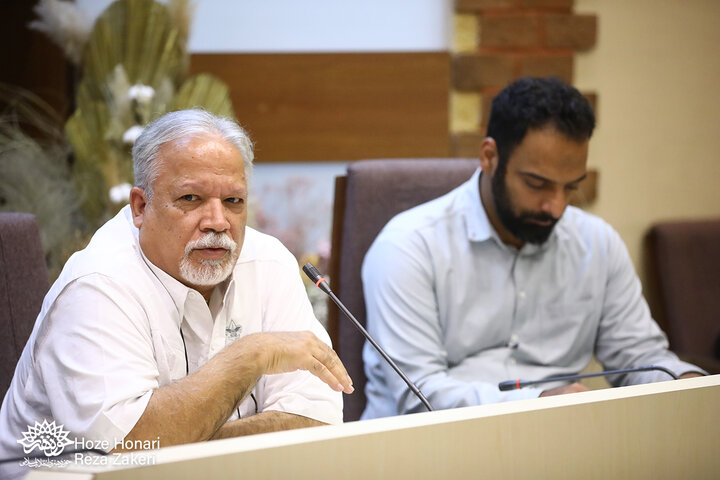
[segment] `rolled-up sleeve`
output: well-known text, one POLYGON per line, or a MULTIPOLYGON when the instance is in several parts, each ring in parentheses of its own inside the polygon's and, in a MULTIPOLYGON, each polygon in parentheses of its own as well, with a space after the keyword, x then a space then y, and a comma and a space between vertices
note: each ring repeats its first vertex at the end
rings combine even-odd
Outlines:
POLYGON ((158 388, 158 370, 153 354, 153 347, 147 321, 142 321, 144 313, 132 296, 107 277, 96 273, 71 282, 56 299, 42 325, 34 351, 35 364, 43 383, 55 420, 80 437, 108 442, 111 448, 128 434, 145 410, 154 389, 158 388))
MULTIPOLYGON (((260 283, 271 287, 261 294, 264 296, 262 326, 263 331, 298 331, 309 330, 325 343, 331 345, 329 335, 315 317, 304 286, 301 279, 297 262, 293 256, 283 248, 284 252, 279 260, 266 260, 271 263, 265 266, 263 275, 268 275, 260 283)), ((260 411, 272 410, 296 414, 329 424, 342 424, 342 394, 333 390, 318 378, 307 371, 297 371, 289 373, 263 376, 258 384, 260 411)))

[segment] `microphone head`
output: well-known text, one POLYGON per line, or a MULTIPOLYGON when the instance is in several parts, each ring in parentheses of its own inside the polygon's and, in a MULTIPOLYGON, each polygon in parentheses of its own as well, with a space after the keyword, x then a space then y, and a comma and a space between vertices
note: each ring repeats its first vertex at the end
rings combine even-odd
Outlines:
POLYGON ((306 275, 313 283, 317 283, 321 276, 318 270, 309 262, 302 267, 303 271, 306 275))
POLYGON ((510 380, 512 381, 505 381, 498 384, 498 387, 500 391, 508 391, 513 390, 519 388, 518 384, 519 382, 515 380, 510 380))
POLYGON ((308 262, 301 268, 304 272, 313 283, 324 292, 329 295, 331 295, 331 291, 327 281, 320 273, 312 264, 308 262))

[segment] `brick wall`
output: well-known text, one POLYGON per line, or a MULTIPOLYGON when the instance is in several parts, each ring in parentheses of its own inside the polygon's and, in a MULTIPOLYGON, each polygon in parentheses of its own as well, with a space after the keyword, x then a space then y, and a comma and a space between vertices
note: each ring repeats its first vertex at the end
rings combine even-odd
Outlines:
MULTIPOLYGON (((571 84, 573 80, 574 53, 594 47, 597 34, 597 18, 593 15, 581 15, 573 12, 573 0, 456 0, 456 38, 452 70, 451 134, 453 155, 463 157, 477 157, 487 123, 492 99, 497 92, 516 78, 523 76, 556 76, 571 84), (466 113, 472 108, 480 109, 473 116, 466 113)), ((594 107, 596 94, 586 93, 594 107)))

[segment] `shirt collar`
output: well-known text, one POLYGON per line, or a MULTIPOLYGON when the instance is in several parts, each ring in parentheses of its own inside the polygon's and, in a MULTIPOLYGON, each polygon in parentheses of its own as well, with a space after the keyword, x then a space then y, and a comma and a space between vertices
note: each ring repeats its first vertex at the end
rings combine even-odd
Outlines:
POLYGON ((481 168, 477 168, 472 177, 460 187, 463 192, 463 197, 466 207, 465 223, 467 228, 468 240, 475 242, 483 242, 495 238, 500 244, 501 242, 498 235, 488 218, 480 198, 479 181, 481 173, 481 168))
POLYGON ((199 293, 183 284, 155 265, 145 256, 144 252, 140 249, 142 257, 145 262, 166 290, 172 299, 178 311, 180 318, 184 317, 185 304, 189 296, 194 292, 199 295, 199 293))
MULTIPOLYGON (((139 229, 133 225, 131 225, 137 247, 143 260, 166 290, 170 296, 178 311, 180 321, 184 316, 185 306, 190 296, 197 296, 204 301, 201 294, 195 290, 185 285, 154 264, 147 258, 139 244, 139 229)), ((222 302, 219 308, 226 303, 228 294, 234 287, 234 268, 231 276, 219 285, 215 290, 219 289, 222 296, 222 302)), ((216 295, 216 291, 213 291, 213 299, 216 295)))

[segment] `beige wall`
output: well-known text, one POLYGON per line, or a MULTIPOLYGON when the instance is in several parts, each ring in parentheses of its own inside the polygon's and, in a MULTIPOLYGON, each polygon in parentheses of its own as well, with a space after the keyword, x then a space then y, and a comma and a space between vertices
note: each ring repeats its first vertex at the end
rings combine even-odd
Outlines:
POLYGON ((667 219, 720 216, 720 0, 575 0, 576 13, 594 13, 598 15, 598 40, 595 49, 576 55, 575 82, 579 89, 598 92, 598 128, 591 144, 589 164, 600 171, 599 198, 590 211, 603 217, 615 227, 627 244, 636 266, 641 270, 641 244, 643 236, 652 222, 667 219))

